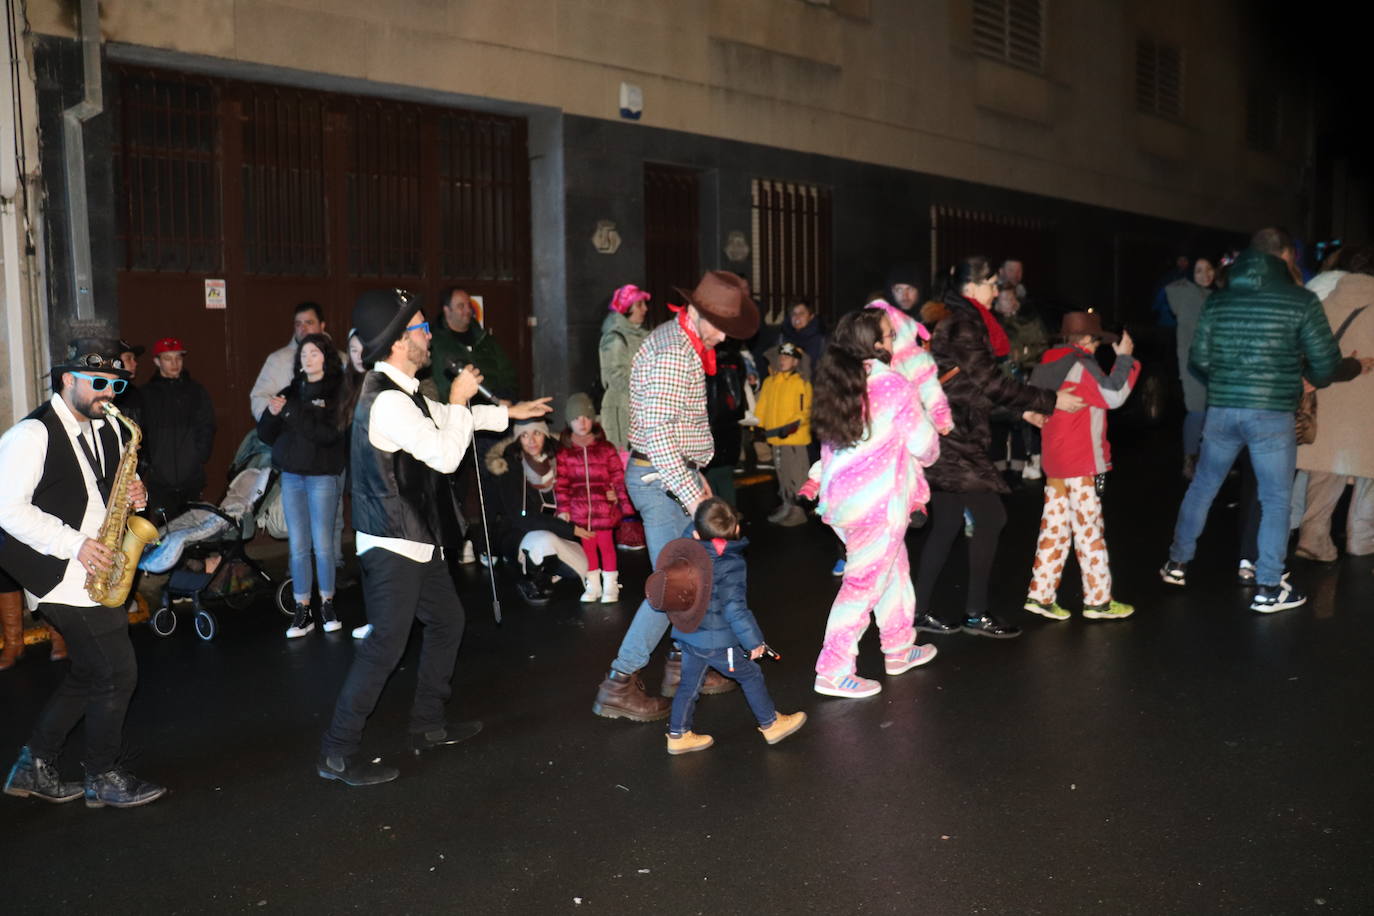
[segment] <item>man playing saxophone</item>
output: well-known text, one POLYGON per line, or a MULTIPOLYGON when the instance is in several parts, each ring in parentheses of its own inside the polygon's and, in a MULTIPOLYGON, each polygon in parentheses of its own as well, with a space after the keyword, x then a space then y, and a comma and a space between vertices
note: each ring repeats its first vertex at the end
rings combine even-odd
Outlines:
MULTIPOLYGON (((123 512, 124 506, 106 506, 120 473, 121 459, 129 437, 121 425, 105 418, 104 408, 127 386, 129 377, 116 340, 83 338, 71 341, 64 360, 52 370, 54 396, 0 438, 0 565, 23 585, 31 607, 66 637, 72 666, 43 709, 28 742, 10 772, 3 791, 8 794, 60 803, 85 795, 87 807, 134 807, 157 799, 167 790, 138 778, 119 765, 125 715, 137 681, 137 666, 124 607, 104 607, 87 593, 88 577, 101 577, 116 565, 116 550, 98 540, 107 512, 123 512), (85 718, 84 783, 63 781, 56 765, 70 731, 85 718)), ((123 486, 129 508, 140 509, 146 504, 146 488, 135 478, 123 486)))

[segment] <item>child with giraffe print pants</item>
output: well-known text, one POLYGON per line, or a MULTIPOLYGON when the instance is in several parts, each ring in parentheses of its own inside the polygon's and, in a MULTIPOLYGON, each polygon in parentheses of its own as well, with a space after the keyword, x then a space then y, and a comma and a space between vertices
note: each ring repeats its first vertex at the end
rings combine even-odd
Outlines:
POLYGON ((1092 619, 1122 619, 1133 614, 1133 606, 1114 600, 1097 481, 1111 468, 1106 412, 1125 403, 1142 369, 1133 356, 1133 343, 1128 333, 1119 336, 1102 330, 1099 316, 1089 312, 1066 313, 1059 334, 1065 345, 1047 351, 1032 374, 1031 385, 1054 390, 1068 390, 1085 400, 1085 409, 1073 413, 1055 412, 1043 425, 1044 508, 1028 596, 1024 609, 1053 620, 1068 620, 1072 614, 1057 603, 1057 591, 1070 550, 1075 550, 1082 578, 1083 616, 1092 619), (1110 374, 1104 372, 1094 356, 1099 343, 1110 343, 1117 355, 1110 374))

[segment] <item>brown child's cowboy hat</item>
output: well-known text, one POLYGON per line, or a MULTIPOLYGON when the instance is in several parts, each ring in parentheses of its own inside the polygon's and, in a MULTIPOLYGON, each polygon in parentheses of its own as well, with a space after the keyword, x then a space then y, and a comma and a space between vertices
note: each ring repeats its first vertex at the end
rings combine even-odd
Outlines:
POLYGON ((666 544, 656 560, 655 569, 646 582, 645 595, 651 607, 666 613, 673 626, 685 633, 694 632, 699 626, 709 605, 712 588, 712 561, 704 545, 699 541, 688 538, 678 538, 666 544))
POLYGON ((742 340, 750 338, 757 332, 760 322, 758 309, 751 297, 749 285, 742 277, 727 271, 713 270, 705 273, 695 289, 691 292, 675 287, 677 291, 726 336, 742 340))
POLYGON ((1120 340, 1119 335, 1103 330, 1099 314, 1090 312, 1076 311, 1065 314, 1062 320, 1060 332, 1060 337, 1066 340, 1085 335, 1091 335, 1099 340, 1108 344, 1114 344, 1120 340))

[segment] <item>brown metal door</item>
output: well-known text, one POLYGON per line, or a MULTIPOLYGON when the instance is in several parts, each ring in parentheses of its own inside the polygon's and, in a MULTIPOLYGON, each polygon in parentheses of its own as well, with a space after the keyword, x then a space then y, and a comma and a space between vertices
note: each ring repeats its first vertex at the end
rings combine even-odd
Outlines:
POLYGON ((303 300, 321 304, 328 330, 342 349, 357 293, 375 287, 403 287, 419 294, 432 319, 441 288, 460 284, 484 298, 489 326, 517 366, 523 388, 530 383, 529 218, 526 128, 522 120, 463 111, 134 68, 116 68, 117 175, 124 265, 118 276, 122 336, 149 345, 160 336, 180 336, 189 347, 188 368, 211 392, 219 425, 206 496, 218 499, 232 454, 252 424, 249 391, 266 355, 290 341, 292 310, 303 300), (205 309, 205 280, 226 281, 227 309, 205 309))

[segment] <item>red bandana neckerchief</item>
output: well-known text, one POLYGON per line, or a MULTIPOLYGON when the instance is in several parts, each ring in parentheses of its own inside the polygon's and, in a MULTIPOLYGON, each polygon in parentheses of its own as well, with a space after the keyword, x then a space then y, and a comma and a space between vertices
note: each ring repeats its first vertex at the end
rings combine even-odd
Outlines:
POLYGON ((696 330, 691 326, 688 316, 686 306, 668 304, 669 310, 676 313, 678 325, 685 335, 701 360, 705 374, 713 377, 716 373, 716 355, 714 349, 706 347, 696 330))
POLYGON ((994 314, 979 302, 969 297, 964 298, 973 305, 984 323, 988 331, 992 350, 995 357, 1007 357, 1010 352, 1010 342, 1007 334, 994 314))
POLYGON ((728 541, 723 538, 712 538, 711 543, 715 548, 718 556, 722 555, 725 551, 728 541))

